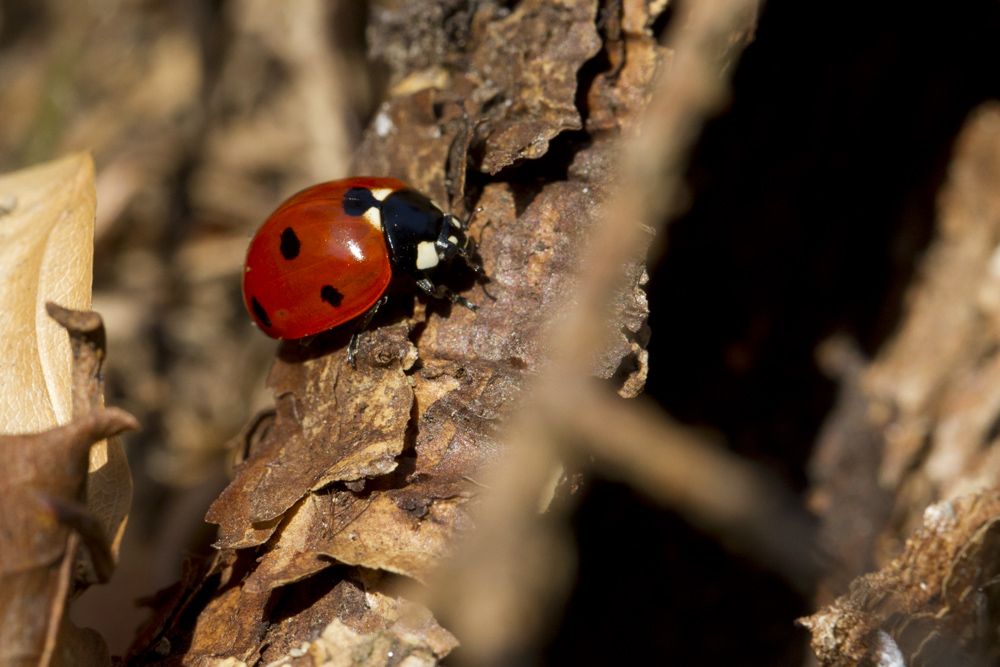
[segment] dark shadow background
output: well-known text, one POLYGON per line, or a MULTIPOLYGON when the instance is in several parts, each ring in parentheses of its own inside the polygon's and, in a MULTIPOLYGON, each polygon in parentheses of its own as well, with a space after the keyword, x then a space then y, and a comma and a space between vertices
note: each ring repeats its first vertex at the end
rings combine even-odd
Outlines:
MULTIPOLYGON (((798 492, 807 488, 806 464, 820 424, 834 401, 835 384, 820 374, 813 359, 816 345, 835 332, 850 334, 870 356, 890 336, 903 308, 904 291, 934 231, 935 199, 944 178, 953 141, 966 115, 983 100, 1000 95, 1000 2, 982 1, 936 5, 933 11, 911 4, 883 2, 839 4, 770 0, 763 11, 756 38, 737 68, 731 109, 709 124, 690 166, 691 209, 668 227, 663 253, 655 259, 649 289, 652 332, 648 394, 677 419, 722 432, 733 450, 773 470, 798 492)), ((574 518, 580 556, 578 583, 544 657, 552 665, 802 665, 808 636, 792 622, 812 609, 778 577, 761 570, 620 485, 598 481, 590 486, 574 518)))

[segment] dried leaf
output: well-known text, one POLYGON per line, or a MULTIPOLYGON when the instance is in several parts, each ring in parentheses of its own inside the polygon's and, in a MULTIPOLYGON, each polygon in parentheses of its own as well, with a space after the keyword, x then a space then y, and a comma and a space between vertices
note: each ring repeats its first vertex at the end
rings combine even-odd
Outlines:
POLYGON ((326 493, 307 497, 281 529, 271 548, 261 559, 260 566, 247 580, 248 590, 268 590, 301 579, 338 562, 380 569, 425 580, 439 560, 449 552, 454 523, 464 520, 459 508, 465 499, 436 500, 432 495, 422 494, 419 485, 411 485, 403 490, 373 493, 369 498, 358 498, 348 491, 326 493))
MULTIPOLYGON (((370 570, 340 567, 332 568, 305 581, 270 591, 250 590, 242 582, 248 563, 231 556, 218 559, 205 576, 195 568, 187 567, 184 582, 165 591, 162 600, 158 600, 156 622, 142 631, 142 640, 127 657, 128 664, 187 664, 224 655, 248 664, 269 664, 287 657, 303 657, 313 639, 333 651, 334 644, 324 642, 319 630, 332 622, 347 628, 362 641, 372 642, 382 634, 406 647, 418 648, 437 658, 443 657, 457 645, 455 638, 437 623, 425 607, 402 599, 395 590, 397 582, 386 575, 370 570), (179 610, 195 619, 193 605, 198 605, 194 629, 187 628, 179 610), (174 649, 183 645, 183 653, 174 649)), ((341 650, 350 650, 352 644, 341 646, 341 650)))
MULTIPOLYGON (((73 417, 78 418, 104 407, 104 369, 106 336, 102 317, 96 312, 71 310, 49 301, 46 305, 47 314, 67 330, 73 357, 72 372, 73 380, 72 389, 73 417)), ((112 559, 117 562, 119 549, 131 506, 132 492, 131 474, 120 440, 114 436, 92 448, 88 469, 86 504, 88 510, 100 523, 110 547, 112 559)))
MULTIPOLYGON (((338 481, 351 481, 390 473, 396 466, 396 457, 402 452, 412 401, 412 391, 403 370, 413 364, 412 346, 398 327, 382 338, 379 349, 371 352, 382 360, 376 364, 361 364, 354 370, 341 352, 309 360, 279 360, 272 370, 270 383, 280 397, 276 419, 261 444, 237 470, 235 480, 211 507, 206 519, 222 525, 217 546, 236 549, 263 543, 273 531, 276 519, 311 491, 338 481)), ((300 343, 288 344, 295 353, 315 354, 323 343, 312 350, 296 350, 300 343)))
POLYGON ((52 306, 52 300, 80 309, 89 308, 92 267, 95 201, 93 164, 88 154, 79 155, 0 177, 0 369, 0 380, 5 388, 0 405, 0 432, 38 434, 0 437, 0 462, 8 472, 0 487, 0 497, 11 510, 2 518, 0 573, 4 641, 0 642, 5 657, 46 665, 69 659, 76 664, 107 664, 107 650, 97 633, 78 630, 63 618, 68 596, 84 578, 105 581, 113 570, 131 496, 131 479, 119 441, 94 442, 138 425, 130 415, 117 410, 104 410, 101 379, 104 341, 99 317, 52 306), (64 326, 80 317, 96 321, 101 335, 84 351, 78 331, 72 332, 72 345, 64 326), (77 546, 81 541, 87 547, 77 567, 77 546))
POLYGON ((111 408, 92 412, 65 425, 36 434, 0 436, 0 464, 6 472, 0 483, 0 503, 6 508, 0 529, 0 611, 0 663, 7 664, 20 659, 48 665, 71 587, 78 533, 83 536, 95 563, 103 562, 106 568, 112 567, 105 534, 78 502, 84 485, 88 452, 96 441, 138 426, 134 418, 119 409, 111 408), (104 549, 104 559, 99 561, 95 551, 104 549))
MULTIPOLYGON (((93 161, 84 153, 0 177, 0 319, 0 382, 5 388, 0 403, 0 433, 35 432, 68 422, 74 414, 72 351, 65 329, 48 315, 46 302, 55 302, 68 309, 87 310, 90 306, 95 206, 93 161)), ((110 439, 91 448, 87 492, 87 506, 103 525, 116 560, 131 501, 131 478, 123 448, 117 439, 110 439)), ((103 406, 103 392, 99 386, 89 393, 94 407, 103 406)))
POLYGON ((0 433, 36 432, 69 422, 72 416, 71 383, 71 353, 65 330, 46 314, 45 304, 50 301, 79 310, 89 309, 92 274, 95 202, 93 161, 83 153, 0 177, 0 360, 0 383, 5 389, 0 400, 0 433))

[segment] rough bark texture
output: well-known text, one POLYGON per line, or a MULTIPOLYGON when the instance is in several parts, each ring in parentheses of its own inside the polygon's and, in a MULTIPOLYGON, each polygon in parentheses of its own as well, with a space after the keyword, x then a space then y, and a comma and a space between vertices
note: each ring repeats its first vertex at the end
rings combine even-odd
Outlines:
POLYGON ((823 540, 839 565, 825 579, 819 595, 823 603, 845 590, 845 582, 866 572, 905 542, 902 553, 879 571, 854 580, 849 592, 803 622, 813 632, 813 646, 823 665, 871 665, 896 650, 906 665, 992 664, 998 657, 995 623, 997 562, 996 520, 1000 512, 995 489, 1000 463, 996 422, 1000 407, 1000 378, 995 352, 1000 344, 1000 273, 997 269, 997 248, 1000 243, 1000 201, 996 187, 1000 174, 1000 107, 990 102, 972 115, 957 143, 946 186, 939 198, 938 236, 924 258, 919 278, 911 288, 902 324, 894 337, 869 364, 844 352, 829 355, 831 365, 844 369, 847 386, 841 411, 832 416, 815 456, 813 504, 824 520, 823 540))
MULTIPOLYGON (((247 662, 276 660, 306 641, 318 650, 321 631, 354 642, 381 632, 410 656, 442 659, 457 643, 428 613, 381 586, 395 575, 426 582, 462 534, 475 528, 471 511, 482 488, 480 477, 504 453, 500 428, 517 407, 529 379, 543 372, 550 351, 541 346, 551 323, 579 280, 586 241, 612 191, 621 128, 631 125, 665 51, 652 41, 650 8, 637 3, 610 8, 620 26, 601 40, 595 0, 555 3, 530 0, 511 11, 496 3, 405 3, 377 14, 368 38, 392 69, 392 96, 381 106, 356 155, 356 172, 397 177, 461 213, 475 210, 469 225, 485 270, 485 278, 453 272, 442 277, 479 308, 474 312, 407 295, 403 286, 362 337, 356 365, 345 361, 346 331, 331 331, 307 345, 284 343, 268 379, 276 407, 245 430, 233 481, 209 509, 208 520, 219 524, 218 557, 205 571, 184 581, 185 591, 162 602, 128 657, 131 663, 193 664, 218 655, 247 662), (583 69, 604 49, 615 50, 616 67, 597 78, 583 69), (600 125, 584 131, 581 100, 602 111, 600 125), (618 77, 630 77, 624 92, 616 88, 618 77)), ((641 252, 619 270, 609 346, 594 361, 592 372, 631 397, 640 391, 645 377, 645 273, 641 252)))

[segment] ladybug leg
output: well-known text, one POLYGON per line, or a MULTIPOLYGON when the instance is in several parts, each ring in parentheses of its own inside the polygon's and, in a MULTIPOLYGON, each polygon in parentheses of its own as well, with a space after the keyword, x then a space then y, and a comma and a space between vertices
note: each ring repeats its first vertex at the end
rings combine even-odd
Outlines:
POLYGON ((363 331, 366 330, 378 309, 387 302, 388 296, 384 295, 369 308, 364 315, 360 323, 353 332, 347 348, 347 361, 353 365, 355 365, 360 336, 363 331))
POLYGON ((439 285, 435 286, 427 277, 416 280, 417 285, 429 295, 439 299, 447 299, 455 303, 474 311, 478 309, 476 305, 454 292, 444 285, 439 285))

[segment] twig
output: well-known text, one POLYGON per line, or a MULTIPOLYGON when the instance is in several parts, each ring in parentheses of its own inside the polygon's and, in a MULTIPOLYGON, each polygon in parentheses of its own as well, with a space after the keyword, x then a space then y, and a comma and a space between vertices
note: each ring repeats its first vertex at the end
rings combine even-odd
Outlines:
MULTIPOLYGON (((508 454, 488 484, 497 491, 487 496, 478 520, 479 530, 463 552, 445 568, 432 595, 438 611, 463 640, 463 654, 471 664, 496 664, 513 658, 533 640, 568 582, 571 565, 565 540, 558 539, 560 527, 551 517, 539 519, 536 503, 558 462, 558 443, 587 443, 576 452, 578 462, 589 452, 631 484, 685 512, 688 517, 721 532, 740 528, 746 545, 759 545, 759 557, 775 559, 773 566, 787 568, 789 577, 802 582, 811 576, 811 568, 779 534, 789 527, 782 520, 785 499, 778 485, 768 483, 750 464, 741 462, 670 424, 647 409, 635 409, 588 395, 590 360, 603 348, 609 303, 622 269, 635 254, 645 227, 655 229, 676 212, 688 157, 706 119, 721 109, 728 97, 728 70, 753 34, 758 6, 757 0, 702 0, 683 4, 674 16, 667 44, 674 48, 673 58, 659 78, 637 134, 626 147, 618 192, 608 204, 591 240, 579 291, 551 329, 553 360, 534 389, 535 398, 518 416, 507 437, 508 454), (685 475, 675 473, 673 457, 680 457, 685 475), (618 431, 615 419, 629 425, 618 431)), ((808 541, 809 532, 794 511, 788 539, 808 541)))

